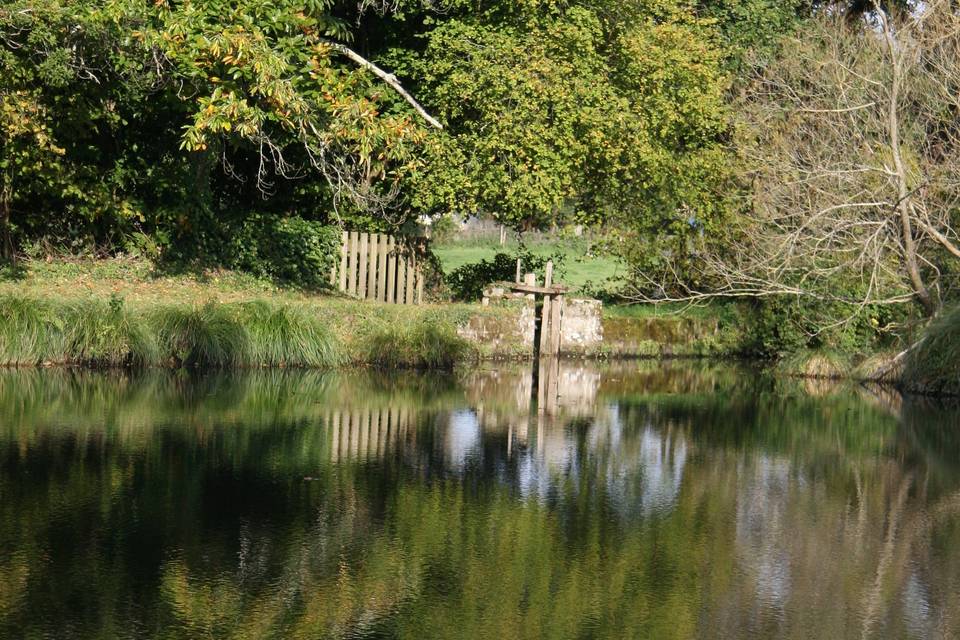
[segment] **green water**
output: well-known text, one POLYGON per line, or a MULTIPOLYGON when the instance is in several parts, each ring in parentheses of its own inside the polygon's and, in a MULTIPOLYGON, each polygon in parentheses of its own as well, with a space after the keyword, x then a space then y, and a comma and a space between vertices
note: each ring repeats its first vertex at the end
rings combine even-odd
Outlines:
POLYGON ((0 371, 0 638, 825 638, 960 638, 960 418, 954 409, 855 387, 769 380, 748 369, 694 365, 631 364, 598 368, 572 363, 552 372, 534 408, 531 376, 521 368, 488 369, 455 375, 275 373, 197 376, 163 373, 130 376, 59 371, 0 371))

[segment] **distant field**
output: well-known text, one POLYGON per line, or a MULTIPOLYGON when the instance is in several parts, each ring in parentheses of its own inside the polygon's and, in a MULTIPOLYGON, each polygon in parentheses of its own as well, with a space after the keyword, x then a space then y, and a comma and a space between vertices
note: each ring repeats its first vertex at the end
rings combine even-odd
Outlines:
MULTIPOLYGON (((622 284, 626 275, 626 270, 621 262, 612 257, 587 255, 587 242, 565 241, 541 242, 527 246, 535 254, 544 256, 561 252, 564 257, 563 264, 559 266, 558 277, 563 283, 579 288, 589 283, 607 288, 615 288, 622 284)), ((463 265, 493 258, 499 252, 513 253, 517 248, 516 242, 509 242, 501 247, 498 242, 480 243, 473 241, 454 242, 434 245, 433 250, 441 262, 444 272, 448 273, 463 265)))

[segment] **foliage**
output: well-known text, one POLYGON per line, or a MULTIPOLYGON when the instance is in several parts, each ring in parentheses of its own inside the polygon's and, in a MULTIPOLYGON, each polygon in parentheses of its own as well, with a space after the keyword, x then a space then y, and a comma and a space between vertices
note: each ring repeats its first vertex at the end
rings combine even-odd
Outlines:
POLYGON ((417 84, 420 96, 449 126, 429 151, 440 155, 422 173, 429 181, 414 181, 412 203, 424 211, 486 212, 516 228, 542 228, 574 218, 593 222, 614 219, 629 229, 670 228, 686 233, 685 221, 692 217, 705 222, 717 213, 711 194, 723 172, 719 141, 725 131, 723 101, 725 79, 719 68, 724 55, 710 23, 696 18, 693 8, 678 1, 646 6, 608 2, 532 2, 513 7, 498 2, 477 10, 466 3, 451 3, 445 16, 426 19, 425 50, 393 50, 387 59, 417 84))
POLYGON ((960 395, 960 307, 954 307, 945 311, 926 328, 919 342, 907 358, 904 370, 901 377, 902 383, 909 391, 931 395, 940 395, 945 394, 960 395))
POLYGON ((806 299, 777 296, 751 302, 743 320, 746 329, 744 352, 761 358, 778 359, 788 355, 827 350, 849 354, 866 354, 896 343, 902 338, 911 319, 911 309, 887 305, 872 305, 846 321, 840 322, 849 311, 844 304, 816 303, 806 299))
POLYGON ((224 251, 226 266, 240 270, 281 283, 315 290, 329 288, 329 274, 339 256, 341 244, 341 232, 339 227, 304 220, 298 217, 283 218, 254 216, 244 222, 238 233, 234 234, 224 251))

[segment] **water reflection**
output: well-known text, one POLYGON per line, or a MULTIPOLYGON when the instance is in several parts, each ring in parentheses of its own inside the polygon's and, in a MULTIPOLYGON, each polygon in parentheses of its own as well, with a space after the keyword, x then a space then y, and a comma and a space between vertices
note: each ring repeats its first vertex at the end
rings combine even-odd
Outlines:
POLYGON ((214 376, 154 373, 133 377, 82 372, 0 372, 0 637, 233 638, 405 637, 414 638, 951 638, 960 629, 960 419, 954 407, 901 399, 884 391, 777 381, 731 366, 623 364, 597 367, 561 362, 536 382, 523 367, 484 368, 452 376, 267 372, 214 376))

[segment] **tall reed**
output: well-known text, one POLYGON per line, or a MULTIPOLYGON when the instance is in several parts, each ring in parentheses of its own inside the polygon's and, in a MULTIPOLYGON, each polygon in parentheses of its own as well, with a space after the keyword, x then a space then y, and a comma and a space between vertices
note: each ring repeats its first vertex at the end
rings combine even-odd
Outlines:
POLYGON ((291 367, 330 368, 349 363, 376 364, 389 367, 446 368, 471 355, 471 346, 457 335, 458 315, 437 310, 387 308, 343 307, 341 301, 321 314, 321 306, 261 301, 201 305, 162 305, 126 306, 121 299, 40 299, 16 295, 0 296, 0 367, 57 364, 102 367, 139 367, 234 368, 291 367))
POLYGON ((960 395, 960 305, 944 312, 927 328, 921 341, 907 358, 902 377, 902 385, 907 389, 916 393, 960 395))

